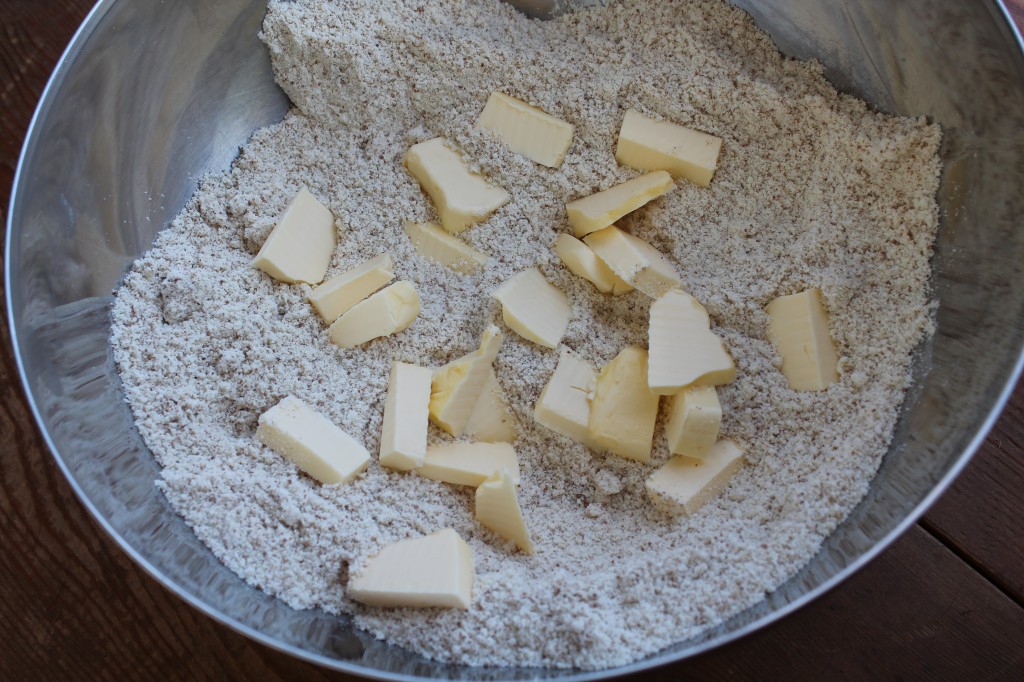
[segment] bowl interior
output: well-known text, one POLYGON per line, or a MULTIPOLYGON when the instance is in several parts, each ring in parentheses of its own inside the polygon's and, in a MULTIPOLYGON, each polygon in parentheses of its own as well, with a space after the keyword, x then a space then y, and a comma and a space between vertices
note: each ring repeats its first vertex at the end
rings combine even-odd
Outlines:
MULTIPOLYGON (((168 587, 199 608, 260 641, 327 665, 370 676, 511 679, 530 677, 602 678, 610 674, 544 670, 463 668, 428 661, 355 630, 347 620, 315 611, 296 611, 250 587, 216 561, 153 486, 159 469, 132 425, 108 347, 110 295, 130 262, 149 248, 157 234, 179 211, 204 173, 226 168, 254 129, 282 119, 289 102, 273 82, 268 56, 257 36, 265 9, 265 0, 102 1, 72 43, 46 91, 24 149, 9 214, 6 273, 10 323, 25 386, 44 436, 82 501, 129 554, 168 587)), ((833 83, 887 112, 928 116, 944 126, 941 228, 934 263, 934 290, 939 302, 936 335, 919 350, 915 362, 916 383, 905 403, 894 442, 868 495, 804 569, 762 602, 717 628, 614 673, 622 673, 682 658, 756 629, 821 593, 874 555, 922 512, 966 462, 994 419, 1019 373, 1024 335, 1024 231, 1016 228, 1024 201, 1024 63, 1018 36, 998 3, 954 0, 772 0, 737 0, 790 56, 820 59, 833 83)), ((569 3, 560 0, 521 0, 513 3, 540 17, 569 3)))

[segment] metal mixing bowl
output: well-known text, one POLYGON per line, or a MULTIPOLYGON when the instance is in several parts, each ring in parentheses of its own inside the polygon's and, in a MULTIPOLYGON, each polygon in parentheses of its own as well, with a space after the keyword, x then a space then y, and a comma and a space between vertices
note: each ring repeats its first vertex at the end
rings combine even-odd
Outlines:
MULTIPOLYGON (((534 677, 599 678, 678 660, 755 630, 806 603, 857 570, 909 526, 960 471, 998 415, 1020 371, 1024 341, 1024 230, 1017 227, 1024 200, 1024 64, 1020 41, 1003 7, 992 0, 737 0, 790 56, 822 60, 832 82, 884 111, 932 117, 944 127, 941 229, 934 264, 938 331, 915 358, 916 383, 904 407, 893 444, 867 496, 806 567, 761 603, 711 631, 624 668, 590 674, 544 670, 463 668, 430 662, 355 630, 347 620, 315 611, 295 611, 249 586, 217 562, 152 485, 160 471, 132 425, 108 346, 110 294, 131 261, 148 249, 157 233, 178 212, 205 172, 226 168, 253 129, 282 119, 289 103, 273 82, 267 52, 256 36, 266 7, 264 0, 102 0, 88 17, 60 62, 37 111, 20 162, 9 215, 6 272, 10 324, 24 384, 43 435, 80 499, 129 555, 166 586, 200 610, 263 643, 328 666, 372 677, 406 680, 412 676, 481 679, 534 677)), ((552 0, 520 0, 519 5, 538 15, 551 10, 552 0)))

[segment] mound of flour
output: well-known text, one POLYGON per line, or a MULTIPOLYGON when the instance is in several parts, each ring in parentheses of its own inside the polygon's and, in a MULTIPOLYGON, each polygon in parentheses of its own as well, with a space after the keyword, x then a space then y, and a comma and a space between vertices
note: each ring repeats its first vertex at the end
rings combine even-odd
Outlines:
MULTIPOLYGON (((295 606, 354 613, 358 626, 429 657, 463 663, 598 668, 626 663, 698 632, 757 602, 801 567, 864 495, 886 449, 909 378, 910 351, 929 332, 928 263, 936 228, 939 130, 923 121, 882 116, 830 87, 816 64, 784 59, 746 15, 722 2, 629 0, 543 22, 530 20, 495 0, 272 0, 263 31, 278 81, 297 106, 282 123, 256 132, 229 171, 207 177, 179 216, 128 274, 114 304, 112 347, 138 427, 164 470, 158 486, 214 554, 245 580, 295 606), (594 453, 533 423, 532 408, 558 357, 508 331, 495 368, 520 425, 521 503, 539 552, 527 557, 473 520, 472 490, 384 470, 376 462, 352 485, 321 486, 253 439, 258 415, 291 393, 306 401, 376 452, 389 367, 395 359, 436 367, 473 349, 485 325, 502 319, 490 292, 517 271, 535 265, 570 298, 574 318, 563 343, 598 367, 629 343, 645 345, 649 299, 639 292, 616 298, 602 295, 561 266, 550 247, 567 225, 563 203, 637 175, 613 159, 616 130, 629 107, 723 137, 722 163, 709 189, 684 183, 620 223, 673 258, 689 291, 705 304, 738 366, 738 380, 718 390, 725 414, 722 434, 745 447, 747 463, 722 495, 689 519, 658 515, 644 494, 643 480, 668 457, 659 424, 651 466, 594 453), (350 350, 336 348, 306 298, 308 287, 279 284, 249 264, 286 202, 303 184, 332 209, 342 230, 328 277, 387 250, 395 257, 397 276, 417 283, 423 310, 409 331, 350 350), (418 258, 402 229, 405 221, 435 218, 430 202, 400 164, 408 146, 440 134, 513 198, 509 204, 461 236, 493 257, 481 273, 463 276, 418 258), (470 611, 370 609, 346 599, 344 579, 384 545, 447 527, 456 529, 474 551, 477 577, 470 611), (766 333, 768 301, 815 285, 824 292, 843 379, 823 393, 796 393, 788 388, 766 333), (575 125, 575 139, 561 169, 547 169, 511 153, 472 124, 493 89, 519 97, 575 125)), ((448 438, 431 426, 432 442, 448 438)))

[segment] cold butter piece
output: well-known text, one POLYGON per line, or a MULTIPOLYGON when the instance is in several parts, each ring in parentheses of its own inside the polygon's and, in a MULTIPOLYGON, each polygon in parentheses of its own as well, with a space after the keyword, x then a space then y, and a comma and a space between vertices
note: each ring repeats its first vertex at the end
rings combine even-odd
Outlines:
POLYGON ((671 395, 690 385, 718 385, 732 382, 736 375, 735 366, 722 341, 710 328, 710 319, 705 308, 692 296, 678 289, 673 289, 655 301, 650 308, 649 342, 650 356, 648 381, 651 391, 660 395, 671 395))
POLYGON ((572 273, 592 283, 600 292, 618 295, 628 293, 634 289, 631 285, 616 275, 594 252, 588 245, 573 236, 563 233, 557 239, 555 245, 555 253, 572 273))
POLYGON ((525 523, 518 500, 515 481, 509 471, 502 468, 477 487, 475 517, 482 525, 514 543, 526 554, 534 554, 535 547, 525 523))
POLYGON ((672 397, 666 429, 666 435, 669 451, 673 454, 694 458, 704 458, 718 439, 722 418, 722 408, 714 386, 695 386, 684 389, 672 397))
POLYGON ((510 195, 503 189, 489 183, 483 176, 470 172, 460 155, 446 146, 442 138, 436 138, 411 146, 404 158, 404 164, 435 204, 443 228, 453 234, 457 234, 474 224, 482 221, 510 200, 510 195))
POLYGON ((560 353, 558 365, 542 391, 534 410, 534 419, 543 426, 555 432, 592 447, 589 429, 591 407, 590 398, 595 389, 597 374, 589 364, 577 357, 567 349, 563 348, 560 353))
POLYGON ((256 438, 265 445, 294 463, 303 471, 324 484, 346 483, 351 480, 368 466, 371 457, 364 446, 298 398, 289 395, 259 417, 256 438))
POLYGON ((253 266, 282 282, 316 284, 322 281, 336 246, 336 230, 333 216, 329 209, 322 205, 304 186, 289 202, 279 217, 275 226, 252 262, 253 266))
POLYGON ((681 286, 681 281, 672 263, 659 251, 645 241, 626 232, 615 226, 611 226, 585 236, 584 241, 605 264, 619 277, 652 298, 657 298, 670 290, 681 286))
POLYGON ((645 463, 650 461, 654 431, 658 410, 659 397, 650 391, 647 384, 648 358, 647 350, 631 346, 622 350, 598 375, 590 411, 588 426, 591 441, 597 449, 608 451, 623 457, 645 463))
POLYGON ((777 298, 767 306, 766 311, 770 317, 769 335, 782 357, 782 372, 793 389, 803 391, 823 390, 839 379, 837 368, 838 357, 829 332, 829 320, 818 289, 812 288, 800 293, 777 298))
POLYGON ((569 221, 573 227, 578 238, 609 226, 617 220, 669 191, 674 184, 671 175, 664 171, 653 171, 589 196, 567 203, 566 208, 569 221))
POLYGON ((379 457, 380 465, 401 471, 406 471, 422 465, 425 459, 428 427, 428 408, 431 391, 432 373, 429 369, 402 362, 394 362, 391 369, 389 385, 385 402, 379 457))
POLYGON ((451 444, 428 447, 424 463, 415 470, 417 474, 426 478, 453 484, 477 487, 499 470, 505 469, 514 484, 518 485, 520 478, 520 468, 518 458, 512 446, 508 443, 464 442, 458 442, 451 444))
POLYGON ((492 443, 504 442, 511 443, 516 439, 516 422, 509 409, 493 368, 489 366, 487 376, 475 406, 466 424, 465 434, 477 440, 492 443))
POLYGON ((477 122, 476 127, 490 130, 498 135, 510 150, 548 167, 558 168, 562 163, 573 138, 572 125, 522 101, 498 92, 492 92, 477 122))
POLYGON ((474 564, 471 550, 454 529, 448 528, 420 538, 400 541, 387 546, 368 561, 364 569, 349 581, 347 591, 350 598, 371 606, 396 607, 434 607, 468 609, 471 601, 474 578, 474 564))
POLYGON ((405 230, 416 250, 424 257, 460 273, 467 274, 479 271, 487 264, 488 256, 432 223, 418 223, 410 222, 406 224, 405 230))
POLYGON ((631 109, 626 112, 620 131, 615 157, 618 163, 642 170, 666 170, 674 177, 681 177, 701 186, 708 187, 715 172, 722 144, 721 138, 694 130, 669 122, 657 121, 631 109))
POLYGON ((329 331, 330 341, 343 348, 349 348, 360 345, 378 337, 386 336, 402 331, 410 326, 418 315, 420 308, 418 295, 413 284, 408 281, 399 281, 387 287, 354 306, 331 325, 329 331))
POLYGON ((477 406, 492 369, 492 364, 498 353, 503 337, 497 326, 491 325, 484 332, 478 349, 436 370, 433 376, 429 412, 431 421, 448 433, 454 436, 462 435, 477 406))
POLYGON ((726 486, 731 476, 743 465, 743 452, 730 440, 719 440, 701 460, 678 456, 671 457, 667 463, 648 478, 646 488, 653 502, 664 511, 671 514, 691 514, 720 493, 726 486))
POLYGON ((503 319, 506 325, 521 336, 540 345, 553 349, 557 347, 568 327, 571 317, 571 308, 565 294, 547 281, 538 269, 530 268, 519 273, 508 280, 492 293, 492 297, 501 302, 503 319))
POLYGON ((392 257, 388 254, 383 254, 356 266, 314 288, 308 298, 321 317, 329 324, 334 322, 339 317, 365 298, 395 278, 392 257))

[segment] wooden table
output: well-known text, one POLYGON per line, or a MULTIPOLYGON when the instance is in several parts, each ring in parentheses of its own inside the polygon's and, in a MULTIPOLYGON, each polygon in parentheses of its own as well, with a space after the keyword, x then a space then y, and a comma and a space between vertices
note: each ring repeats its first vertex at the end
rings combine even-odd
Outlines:
MULTIPOLYGON (((1024 457, 1024 388, 1021 384, 989 438, 962 475, 925 518, 855 577, 799 612, 754 635, 697 658, 648 673, 651 678, 746 679, 1024 679, 1024 457)), ((5 323, 0 333, 0 680, 192 680, 196 679, 339 680, 346 676, 325 671, 250 641, 188 607, 133 564, 97 526, 73 494, 39 436, 21 394, 5 323)), ((22 137, 53 65, 90 7, 93 0, 0 0, 0 207, 6 207, 22 137)), ((1011 0, 1018 24, 1024 23, 1024 0, 1011 0)))

